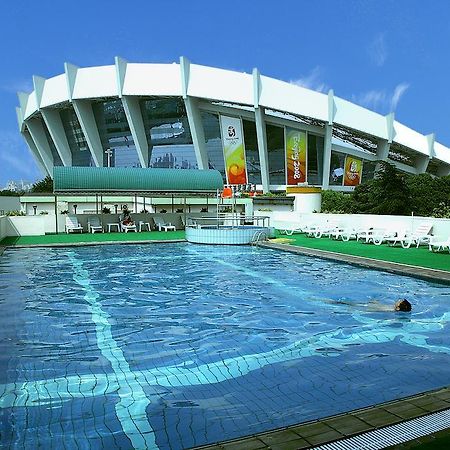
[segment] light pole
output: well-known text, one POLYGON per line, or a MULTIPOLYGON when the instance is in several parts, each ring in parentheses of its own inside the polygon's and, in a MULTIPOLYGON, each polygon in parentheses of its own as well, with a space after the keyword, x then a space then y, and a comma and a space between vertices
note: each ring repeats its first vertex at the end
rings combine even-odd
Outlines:
POLYGON ((111 157, 113 153, 113 150, 110 148, 109 148, 105 150, 105 154, 107 155, 107 167, 111 167, 111 157))

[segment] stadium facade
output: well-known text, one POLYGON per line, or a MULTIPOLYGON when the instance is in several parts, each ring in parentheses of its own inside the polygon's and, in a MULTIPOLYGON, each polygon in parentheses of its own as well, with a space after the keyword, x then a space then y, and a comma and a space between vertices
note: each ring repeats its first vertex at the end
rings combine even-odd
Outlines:
POLYGON ((17 114, 20 130, 42 172, 51 175, 55 166, 126 167, 196 169, 214 168, 220 171, 226 184, 253 184, 263 191, 285 190, 287 186, 316 186, 345 191, 374 176, 378 160, 391 162, 404 172, 417 174, 426 172, 439 176, 450 175, 450 149, 435 141, 435 134, 423 135, 396 121, 393 113, 384 116, 335 96, 332 90, 325 94, 261 75, 256 68, 249 74, 192 64, 182 56, 178 64, 156 64, 130 63, 117 56, 114 65, 82 68, 66 63, 64 73, 48 79, 33 76, 34 92, 18 93, 20 105, 17 114))

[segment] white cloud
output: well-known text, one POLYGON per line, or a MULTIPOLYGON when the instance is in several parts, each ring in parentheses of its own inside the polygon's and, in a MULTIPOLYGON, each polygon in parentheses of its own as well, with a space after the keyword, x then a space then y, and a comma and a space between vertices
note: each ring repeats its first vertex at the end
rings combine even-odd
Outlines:
POLYGON ((388 54, 385 35, 384 33, 379 33, 369 45, 367 50, 370 58, 373 64, 379 67, 383 66, 386 61, 388 54))
POLYGON ((380 90, 372 90, 356 95, 352 95, 352 100, 356 103, 373 110, 383 113, 395 111, 401 98, 410 86, 407 82, 402 82, 396 86, 392 92, 387 91, 386 89, 380 90))
POLYGON ((31 79, 25 79, 21 80, 14 80, 6 83, 0 86, 0 90, 11 93, 24 92, 31 92, 34 90, 33 83, 31 79))
POLYGON ((316 67, 312 69, 308 75, 299 78, 294 80, 290 80, 289 83, 299 86, 314 90, 320 92, 328 92, 329 88, 322 80, 322 70, 320 66, 316 66, 316 67))

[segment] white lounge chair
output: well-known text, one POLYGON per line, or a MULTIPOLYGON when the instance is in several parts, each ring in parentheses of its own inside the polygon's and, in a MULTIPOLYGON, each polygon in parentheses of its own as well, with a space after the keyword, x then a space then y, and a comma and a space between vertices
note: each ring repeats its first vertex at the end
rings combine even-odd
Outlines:
POLYGON ((401 230, 391 229, 385 229, 383 230, 375 231, 369 239, 369 243, 371 242, 376 245, 380 245, 385 242, 398 240, 405 236, 405 232, 401 230))
POLYGON ((359 230, 353 227, 345 227, 341 228, 338 228, 335 230, 330 234, 330 238, 336 239, 337 240, 342 239, 342 241, 346 242, 350 240, 351 239, 357 239, 358 233, 362 232, 364 230, 359 230))
POLYGON ((83 227, 80 225, 76 216, 71 215, 67 215, 65 219, 65 230, 67 234, 78 231, 81 233, 83 232, 83 227))
POLYGON ((428 223, 421 223, 414 232, 410 234, 406 234, 406 236, 401 240, 401 244, 403 248, 409 248, 413 244, 415 244, 417 248, 422 244, 429 244, 432 236, 430 234, 433 225, 428 223))
POLYGON ((91 216, 93 217, 88 217, 88 232, 91 233, 99 232, 103 232, 103 228, 101 224, 100 223, 99 218, 95 216, 91 216))
POLYGON ((176 229, 176 227, 169 222, 165 222, 165 220, 161 218, 156 218, 155 216, 154 221, 159 231, 165 230, 164 231, 166 232, 170 230, 171 231, 175 231, 176 229))
POLYGON ((295 233, 306 233, 312 227, 316 227, 320 224, 315 223, 308 223, 299 225, 292 229, 288 229, 280 230, 280 234, 292 235, 295 233))
POLYGON ((342 226, 334 222, 329 222, 315 227, 311 227, 306 234, 310 237, 314 236, 316 238, 320 238, 323 236, 331 236, 332 234, 337 232, 343 228, 342 226))
POLYGON ((432 236, 428 244, 429 248, 429 250, 433 252, 436 251, 436 252, 448 250, 450 254, 450 237, 446 240, 442 240, 442 238, 432 236))
POLYGON ((120 231, 127 233, 128 231, 132 231, 137 232, 137 229, 136 224, 131 225, 127 225, 123 224, 123 223, 120 216, 119 217, 119 223, 120 231))

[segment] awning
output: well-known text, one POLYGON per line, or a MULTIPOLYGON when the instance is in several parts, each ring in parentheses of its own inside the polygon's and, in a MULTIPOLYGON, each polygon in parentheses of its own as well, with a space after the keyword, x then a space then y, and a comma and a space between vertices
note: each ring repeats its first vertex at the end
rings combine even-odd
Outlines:
POLYGON ((207 194, 223 188, 223 181, 221 173, 216 170, 146 168, 126 168, 64 167, 58 166, 53 168, 54 194, 80 193, 137 194, 179 194, 183 193, 196 194, 207 194))

